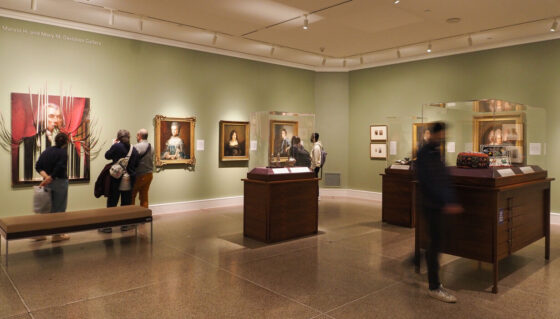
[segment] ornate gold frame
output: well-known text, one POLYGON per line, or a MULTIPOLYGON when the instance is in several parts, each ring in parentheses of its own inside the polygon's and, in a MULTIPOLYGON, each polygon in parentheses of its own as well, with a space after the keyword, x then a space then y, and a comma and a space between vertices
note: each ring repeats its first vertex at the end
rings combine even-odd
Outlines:
MULTIPOLYGON (((274 126, 276 125, 280 125, 284 124, 288 125, 292 125, 294 126, 294 130, 293 135, 296 136, 298 135, 298 122, 296 121, 290 121, 274 120, 270 120, 270 125, 269 146, 269 156, 275 157, 274 156, 274 141, 276 136, 274 134, 274 126)), ((280 157, 280 162, 287 161, 288 157, 280 157)))
POLYGON ((220 161, 249 161, 250 141, 250 126, 249 122, 229 121, 220 121, 219 124, 220 128, 219 129, 219 144, 220 152, 219 150, 220 157, 220 161), (224 127, 229 124, 230 125, 239 125, 239 126, 243 125, 245 130, 245 156, 224 156, 224 149, 226 141, 224 135, 224 127))
POLYGON ((155 166, 160 167, 167 165, 180 164, 194 166, 196 162, 194 151, 195 151, 194 145, 195 141, 195 129, 196 117, 184 118, 167 117, 160 115, 156 115, 154 119, 155 123, 155 166), (160 142, 161 138, 161 126, 162 122, 179 122, 188 123, 190 128, 190 141, 189 139, 190 159, 168 160, 161 159, 162 146, 160 142))
POLYGON ((479 148, 481 143, 480 128, 480 124, 484 122, 493 122, 514 121, 514 124, 522 125, 523 129, 523 134, 522 139, 516 140, 515 147, 520 147, 523 155, 523 162, 525 162, 525 127, 524 122, 525 124, 524 113, 518 114, 481 116, 477 116, 473 117, 473 147, 475 151, 479 151, 479 148))

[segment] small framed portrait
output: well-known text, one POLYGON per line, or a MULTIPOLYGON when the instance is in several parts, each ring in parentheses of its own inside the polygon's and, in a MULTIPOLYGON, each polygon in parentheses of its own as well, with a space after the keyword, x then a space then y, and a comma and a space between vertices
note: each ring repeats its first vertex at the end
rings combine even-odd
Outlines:
POLYGON ((524 163, 525 142, 524 139, 524 120, 521 113, 516 115, 492 116, 478 116, 473 118, 473 143, 476 150, 480 151, 481 145, 492 146, 500 146, 504 147, 512 152, 512 163, 516 164, 520 164, 524 163))
POLYGON ((249 131, 249 122, 221 121, 219 122, 220 128, 220 139, 219 143, 220 151, 220 161, 245 161, 249 160, 249 131))
POLYGON ((387 144, 385 143, 370 143, 370 159, 386 159, 387 157, 387 144))
POLYGON ((155 161, 156 166, 162 166, 170 164, 177 164, 194 165, 195 161, 194 150, 194 134, 196 118, 179 118, 167 117, 160 115, 156 115, 155 120, 155 161))
POLYGON ((287 161, 289 158, 289 153, 291 145, 291 141, 293 136, 297 136, 298 132, 298 121, 284 121, 270 120, 270 135, 269 152, 270 156, 275 158, 279 157, 281 161, 287 161))
POLYGON ((370 128, 370 140, 373 141, 386 141, 387 139, 387 125, 371 125, 370 128))
MULTIPOLYGON (((411 155, 413 160, 416 160, 418 151, 429 141, 431 135, 430 130, 432 123, 413 123, 412 135, 412 151, 411 155)), ((443 159, 445 155, 445 138, 441 144, 441 153, 443 159)))

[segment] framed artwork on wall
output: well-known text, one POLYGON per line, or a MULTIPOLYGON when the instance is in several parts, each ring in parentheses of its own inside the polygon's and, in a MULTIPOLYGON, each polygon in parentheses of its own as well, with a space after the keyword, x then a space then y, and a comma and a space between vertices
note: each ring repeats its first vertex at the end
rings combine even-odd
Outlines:
MULTIPOLYGON (((418 151, 421 147, 429 141, 430 135, 430 129, 433 123, 413 123, 412 134, 412 151, 411 155, 412 160, 416 160, 418 151)), ((443 159, 445 155, 445 138, 441 144, 440 151, 443 159)))
POLYGON ((524 122, 523 114, 515 115, 493 116, 478 116, 473 118, 473 144, 476 151, 480 151, 480 145, 497 146, 501 146, 512 152, 512 163, 519 164, 523 164, 525 159, 524 122))
POLYGON ((194 145, 195 141, 194 133, 196 120, 194 117, 188 118, 181 118, 167 117, 160 115, 155 115, 155 165, 160 167, 165 165, 174 164, 195 165, 194 145))
POLYGON ((279 157, 281 161, 287 161, 289 157, 289 149, 291 145, 291 140, 293 136, 297 136, 298 132, 298 121, 284 121, 270 120, 270 135, 269 152, 270 156, 275 158, 279 157))
POLYGON ((386 141, 387 139, 387 125, 371 125, 370 128, 370 140, 373 141, 386 141))
POLYGON ((11 132, 2 124, 2 134, 7 144, 11 144, 12 170, 12 186, 39 184, 42 180, 41 176, 35 171, 35 163, 43 151, 47 148, 55 145, 54 140, 57 133, 66 133, 70 140, 67 148, 68 156, 68 173, 69 181, 78 181, 87 182, 90 178, 90 151, 97 142, 92 136, 90 118, 90 99, 83 97, 49 95, 50 94, 11 93, 11 132))
POLYGON ((249 122, 223 121, 219 121, 220 131, 220 137, 219 141, 220 153, 220 161, 249 161, 249 149, 250 145, 249 140, 250 134, 249 127, 249 122))
POLYGON ((370 159, 386 159, 387 157, 387 144, 385 143, 370 143, 370 159))

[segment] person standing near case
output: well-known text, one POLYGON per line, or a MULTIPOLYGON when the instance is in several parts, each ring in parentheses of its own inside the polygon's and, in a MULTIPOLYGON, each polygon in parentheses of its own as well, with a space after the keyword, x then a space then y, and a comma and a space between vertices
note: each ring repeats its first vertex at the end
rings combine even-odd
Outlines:
POLYGON ((426 254, 426 259, 428 271, 429 287, 429 296, 444 302, 451 303, 455 303, 457 300, 455 296, 441 285, 439 278, 439 256, 440 246, 442 239, 442 214, 460 214, 463 210, 457 202, 454 190, 448 173, 441 155, 440 147, 445 135, 445 123, 438 122, 431 125, 428 143, 424 144, 417 154, 416 171, 422 198, 422 211, 428 227, 429 244, 426 254))
POLYGON ((149 204, 148 197, 149 188, 153 178, 153 150, 150 143, 147 140, 148 136, 148 132, 145 128, 138 130, 137 137, 137 143, 134 147, 139 155, 139 163, 136 172, 136 180, 133 187, 132 196, 132 203, 134 204, 136 200, 136 196, 139 195, 140 203, 142 207, 148 208, 149 204))
POLYGON ((321 155, 323 148, 322 144, 319 140, 319 133, 314 132, 316 133, 312 133, 310 141, 314 144, 313 145, 311 153, 311 168, 314 172, 316 178, 318 178, 318 174, 320 169, 321 169, 322 163, 322 159, 321 155))
MULTIPOLYGON (((65 212, 67 207, 68 193, 68 189, 69 185, 67 171, 68 153, 67 155, 68 136, 64 133, 58 133, 54 140, 55 146, 49 147, 42 152, 35 166, 37 172, 42 176, 43 180, 40 185, 50 190, 52 202, 51 209, 51 213, 65 212)), ((52 235, 52 242, 57 242, 70 239, 70 235, 65 234, 52 235)), ((34 237, 34 240, 45 240, 46 236, 34 237)))

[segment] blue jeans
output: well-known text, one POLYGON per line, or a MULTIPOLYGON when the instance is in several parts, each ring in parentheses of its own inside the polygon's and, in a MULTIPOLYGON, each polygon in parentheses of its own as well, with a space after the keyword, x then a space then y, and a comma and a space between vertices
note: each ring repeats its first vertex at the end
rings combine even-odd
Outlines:
POLYGON ((65 212, 67 207, 68 194, 68 190, 69 184, 68 179, 55 178, 51 183, 45 186, 50 189, 51 193, 52 200, 51 213, 65 212))

